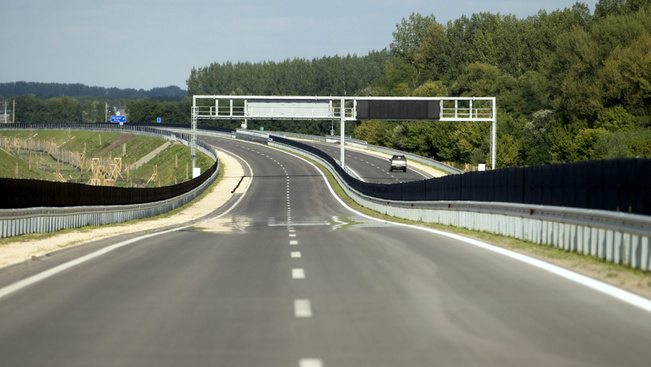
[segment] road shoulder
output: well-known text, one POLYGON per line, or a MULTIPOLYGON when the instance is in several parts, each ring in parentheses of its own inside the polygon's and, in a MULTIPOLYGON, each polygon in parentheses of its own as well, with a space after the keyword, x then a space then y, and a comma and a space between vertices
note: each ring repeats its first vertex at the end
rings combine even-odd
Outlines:
POLYGON ((224 174, 218 184, 214 184, 207 190, 207 194, 202 197, 198 201, 194 201, 178 212, 172 215, 163 215, 159 217, 140 221, 136 224, 132 223, 126 223, 99 227, 90 229, 84 228, 64 231, 51 234, 18 236, 15 240, 0 246, 0 268, 2 268, 47 255, 59 250, 81 245, 89 242, 132 233, 151 231, 163 228, 178 227, 209 215, 231 200, 234 195, 241 195, 241 181, 245 171, 242 166, 235 158, 224 151, 217 148, 220 162, 224 168, 224 174), (240 188, 234 192, 239 183, 240 188))

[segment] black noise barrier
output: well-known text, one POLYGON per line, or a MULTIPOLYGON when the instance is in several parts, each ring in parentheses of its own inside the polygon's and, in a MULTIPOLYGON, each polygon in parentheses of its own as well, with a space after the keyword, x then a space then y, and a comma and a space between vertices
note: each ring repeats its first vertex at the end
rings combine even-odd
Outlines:
POLYGON ((567 207, 613 211, 645 215, 651 215, 651 159, 618 159, 497 169, 492 171, 473 172, 411 182, 388 184, 362 182, 351 176, 341 168, 335 159, 319 149, 300 142, 272 135, 273 140, 311 153, 321 158, 334 167, 340 177, 353 189, 365 195, 381 199, 404 201, 467 201, 500 202, 567 207))
POLYGON ((4 194, 0 195, 0 209, 13 209, 39 207, 103 206, 108 205, 125 205, 149 203, 173 198, 186 193, 196 188, 206 181, 217 170, 217 161, 213 166, 198 177, 178 184, 156 188, 133 188, 98 186, 74 183, 62 183, 38 180, 22 179, 0 178, 0 191, 4 194))

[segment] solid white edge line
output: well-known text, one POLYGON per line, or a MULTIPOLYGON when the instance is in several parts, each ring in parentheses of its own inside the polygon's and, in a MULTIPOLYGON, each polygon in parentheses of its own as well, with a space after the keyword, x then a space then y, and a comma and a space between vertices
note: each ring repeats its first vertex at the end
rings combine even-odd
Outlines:
MULTIPOLYGON (((0 299, 24 288, 46 279, 61 272, 88 261, 120 248, 134 243, 144 239, 164 234, 181 230, 190 227, 188 226, 178 228, 149 234, 141 236, 112 245, 86 255, 64 263, 4 287, 0 289, 0 299)), ((248 184, 240 198, 227 210, 224 213, 203 222, 208 222, 222 217, 227 214, 239 204, 247 192, 250 187, 252 179, 248 184)), ((248 167, 251 173, 251 177, 253 177, 253 171, 249 164, 244 159, 233 153, 223 149, 218 149, 234 156, 243 161, 248 167)))
POLYGON ((227 210, 223 213, 218 216, 212 218, 201 223, 207 223, 220 218, 224 216, 234 209, 242 201, 249 189, 252 183, 254 175, 252 168, 248 163, 248 162, 238 155, 227 150, 223 149, 215 149, 221 150, 240 159, 241 161, 245 163, 249 170, 250 174, 250 178, 248 181, 247 185, 239 199, 227 210))
POLYGON ((109 252, 131 244, 140 240, 175 231, 179 229, 174 229, 142 236, 115 244, 78 258, 59 265, 47 270, 29 277, 0 289, 0 299, 10 294, 57 274, 75 266, 103 255, 109 252))
POLYGON ((378 219, 359 212, 348 206, 334 191, 324 173, 311 162, 303 158, 280 149, 277 150, 293 156, 304 161, 314 167, 322 177, 329 189, 333 197, 343 206, 352 212, 365 218, 380 222, 387 223, 419 230, 426 231, 458 240, 520 261, 539 268, 607 295, 645 311, 651 313, 651 300, 620 288, 575 272, 550 263, 477 240, 468 238, 455 234, 433 229, 378 219))
POLYGON ((353 168, 348 167, 348 170, 353 173, 354 176, 358 179, 363 182, 367 182, 361 177, 360 177, 358 173, 352 169, 353 168))

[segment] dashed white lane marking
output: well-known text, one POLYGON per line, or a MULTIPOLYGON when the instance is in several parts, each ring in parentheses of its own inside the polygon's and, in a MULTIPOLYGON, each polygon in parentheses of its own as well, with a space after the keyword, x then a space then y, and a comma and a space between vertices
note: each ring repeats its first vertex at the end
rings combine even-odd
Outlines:
POLYGON ((305 273, 304 269, 300 268, 296 268, 292 269, 292 278, 295 279, 305 279, 305 273))
POLYGON ((299 367, 323 367, 323 363, 320 359, 312 358, 307 358, 299 360, 299 367))
POLYGON ((296 237, 296 234, 295 233, 291 233, 290 232, 289 237, 296 237))
POLYGON ((298 299, 294 301, 295 315, 295 317, 300 318, 308 318, 312 317, 312 313, 311 304, 309 300, 305 299, 298 299))
POLYGON ((298 241, 296 240, 292 240, 288 243, 291 245, 298 245, 298 241))
POLYGON ((291 258, 301 258, 302 256, 300 251, 292 251, 290 254, 291 258))

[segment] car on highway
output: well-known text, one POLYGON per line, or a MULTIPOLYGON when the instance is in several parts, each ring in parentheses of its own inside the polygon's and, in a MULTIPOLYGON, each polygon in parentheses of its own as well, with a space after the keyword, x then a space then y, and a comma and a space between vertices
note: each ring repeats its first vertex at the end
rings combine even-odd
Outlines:
POLYGON ((407 161, 405 156, 403 155, 393 155, 390 159, 390 167, 389 171, 391 172, 394 170, 401 170, 406 173, 407 167, 407 161))

